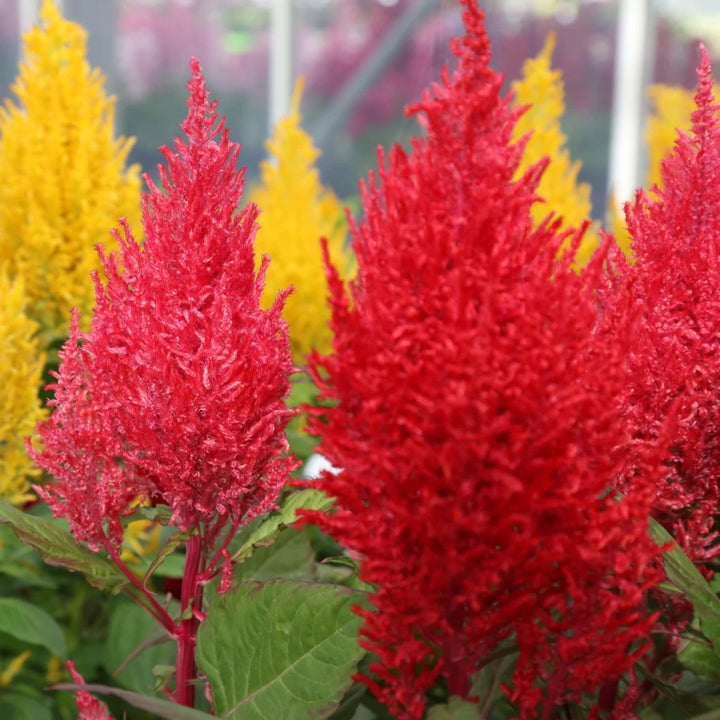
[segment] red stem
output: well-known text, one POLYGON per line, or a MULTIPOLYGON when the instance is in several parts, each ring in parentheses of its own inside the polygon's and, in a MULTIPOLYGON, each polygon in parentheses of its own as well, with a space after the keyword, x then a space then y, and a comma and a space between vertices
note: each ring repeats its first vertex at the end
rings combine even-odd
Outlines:
POLYGON ((104 537, 103 543, 111 559, 118 568, 128 579, 131 583, 143 595, 142 599, 135 597, 136 602, 146 609, 156 620, 171 636, 175 636, 176 632, 176 627, 174 622, 167 612, 155 599, 123 561, 110 542, 108 538, 104 537), (142 600, 144 600, 150 604, 145 604, 142 600))
POLYGON ((204 584, 210 580, 213 576, 217 562, 221 559, 223 552, 229 545, 238 530, 240 524, 238 520, 237 522, 234 522, 217 551, 210 562, 206 565, 204 572, 199 577, 199 583, 204 584))
POLYGON ((186 559, 181 591, 181 619, 177 634, 178 643, 176 665, 176 680, 175 699, 178 704, 194 708, 195 694, 195 686, 192 682, 196 676, 195 651, 197 630, 199 622, 193 610, 201 610, 202 600, 202 587, 199 582, 201 572, 202 552, 200 534, 190 536, 186 543, 186 559))

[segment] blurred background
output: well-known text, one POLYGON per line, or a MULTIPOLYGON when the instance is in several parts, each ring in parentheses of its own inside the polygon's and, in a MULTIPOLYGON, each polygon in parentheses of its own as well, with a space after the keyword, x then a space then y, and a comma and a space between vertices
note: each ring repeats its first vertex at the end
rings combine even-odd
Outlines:
MULTIPOLYGON (((110 89, 118 98, 118 132, 137 137, 132 159, 151 172, 161 159, 156 147, 171 142, 184 115, 189 56, 194 55, 201 61, 211 93, 219 100, 220 113, 226 115, 232 138, 241 142, 249 179, 256 176, 273 116, 281 113, 296 76, 307 78, 302 105, 305 126, 324 153, 319 163, 323 181, 345 199, 357 194, 357 180, 376 164, 375 146, 404 141, 419 128, 403 111, 452 59, 448 48, 451 37, 462 32, 459 0, 64 0, 60 4, 65 15, 88 28, 90 63, 103 68, 110 89)), ((564 73, 567 107, 563 124, 572 157, 583 162, 580 179, 592 184, 595 215, 602 216, 610 183, 622 194, 642 181, 644 160, 639 135, 648 109, 643 88, 657 82, 694 88, 701 39, 714 58, 720 58, 720 0, 485 0, 487 24, 492 43, 494 68, 504 73, 506 90, 519 77, 524 60, 539 53, 550 30, 558 36, 552 64, 564 73)), ((16 71, 21 33, 37 12, 38 0, 0 0, 0 95, 7 96, 16 71)))

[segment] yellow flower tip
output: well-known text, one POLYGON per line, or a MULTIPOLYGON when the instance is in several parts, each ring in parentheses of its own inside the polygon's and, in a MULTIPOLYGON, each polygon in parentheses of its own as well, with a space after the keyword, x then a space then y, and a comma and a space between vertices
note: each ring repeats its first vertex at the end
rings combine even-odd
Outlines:
POLYGON ((18 656, 11 660, 5 669, 0 675, 0 687, 7 687, 21 670, 24 664, 31 654, 30 650, 26 650, 18 656))
POLYGON ((277 123, 272 136, 266 143, 271 159, 261 162, 261 183, 250 191, 250 200, 260 208, 259 229, 255 239, 257 264, 266 253, 272 258, 267 270, 263 301, 264 308, 270 306, 280 290, 291 286, 295 289, 286 302, 283 314, 289 325, 294 359, 297 365, 304 364, 306 355, 314 348, 322 352, 330 351, 331 337, 328 325, 330 315, 326 300, 327 290, 320 241, 321 236, 327 238, 333 262, 342 270, 352 266, 351 255, 345 245, 346 223, 342 206, 332 191, 322 186, 314 164, 319 154, 310 137, 301 128, 299 106, 302 90, 302 78, 296 85, 290 114, 277 123))
MULTIPOLYGON (((522 78, 513 84, 515 93, 513 102, 516 107, 527 106, 527 110, 519 119, 514 129, 515 140, 524 139, 523 157, 516 174, 517 180, 532 166, 547 157, 550 161, 544 172, 537 190, 537 195, 546 202, 536 202, 531 209, 533 220, 538 226, 551 212, 562 219, 561 230, 581 227, 591 214, 590 189, 589 184, 576 182, 580 166, 578 161, 572 162, 566 147, 566 139, 561 129, 561 120, 565 110, 564 87, 562 73, 552 68, 551 62, 556 40, 552 32, 547 38, 539 56, 526 60, 523 66, 522 78)), ((575 267, 583 266, 598 245, 596 228, 592 226, 585 233, 576 258, 575 267)))
POLYGON ((296 80, 290 106, 290 116, 298 119, 295 121, 299 124, 302 120, 302 116, 300 112, 300 106, 302 95, 304 91, 305 80, 304 76, 299 76, 296 80))
POLYGON ((40 11, 40 18, 43 24, 48 25, 59 22, 63 19, 55 0, 43 0, 43 1, 40 11))
POLYGON ((544 45, 538 57, 544 61, 550 67, 553 55, 556 45, 556 33, 551 31, 548 34, 544 45))

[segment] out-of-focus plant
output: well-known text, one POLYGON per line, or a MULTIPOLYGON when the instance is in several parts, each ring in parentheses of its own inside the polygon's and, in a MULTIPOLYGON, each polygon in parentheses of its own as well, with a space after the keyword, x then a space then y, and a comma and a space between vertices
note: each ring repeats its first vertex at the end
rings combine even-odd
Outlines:
MULTIPOLYGON (((591 215, 590 186, 585 183, 578 183, 578 175, 581 165, 579 161, 572 162, 566 146, 566 138, 561 129, 561 121, 565 110, 564 89, 561 71, 553 69, 551 63, 555 42, 555 35, 551 33, 539 55, 525 61, 521 79, 513 84, 515 106, 527 108, 514 127, 513 136, 516 141, 528 135, 521 164, 517 171, 518 179, 530 167, 546 156, 550 161, 540 181, 537 192, 544 201, 536 202, 531 211, 534 222, 539 225, 551 211, 562 220, 561 229, 580 228, 591 215)), ((598 245, 597 228, 593 226, 586 231, 575 259, 577 266, 584 266, 598 245)))
POLYGON ((68 335, 70 307, 79 306, 85 316, 92 305, 92 290, 88 280, 90 270, 99 267, 94 247, 99 241, 110 245, 110 230, 122 215, 136 228, 139 220, 139 168, 125 166, 132 141, 114 137, 114 100, 106 95, 102 73, 90 67, 86 59, 86 30, 62 18, 53 0, 43 1, 40 26, 33 27, 24 37, 23 59, 13 88, 17 101, 7 101, 0 115, 0 261, 7 264, 12 277, 23 275, 28 299, 27 314, 40 324, 40 341, 43 345, 68 335))
POLYGON ((330 350, 331 334, 328 324, 330 313, 327 301, 328 290, 323 271, 323 262, 320 238, 326 238, 331 256, 344 278, 348 278, 352 267, 352 255, 345 246, 346 223, 342 206, 332 190, 322 186, 318 171, 314 166, 319 154, 310 137, 301 127, 300 100, 304 83, 300 79, 296 86, 289 115, 277 123, 272 137, 266 144, 271 158, 261 163, 261 184, 251 191, 250 198, 260 208, 259 225, 255 245, 259 264, 263 255, 267 254, 274 259, 268 270, 263 295, 263 304, 268 307, 280 289, 292 286, 293 292, 286 302, 282 316, 288 321, 294 362, 299 365, 305 365, 307 355, 313 348, 324 353, 330 350))
POLYGON ((0 370, 3 380, 0 386, 0 497, 18 506, 36 497, 31 491, 30 483, 39 477, 39 472, 25 451, 25 437, 33 434, 36 424, 47 415, 38 396, 45 359, 43 354, 39 351, 36 338, 37 324, 26 316, 26 297, 22 275, 12 281, 3 267, 0 271, 0 370))

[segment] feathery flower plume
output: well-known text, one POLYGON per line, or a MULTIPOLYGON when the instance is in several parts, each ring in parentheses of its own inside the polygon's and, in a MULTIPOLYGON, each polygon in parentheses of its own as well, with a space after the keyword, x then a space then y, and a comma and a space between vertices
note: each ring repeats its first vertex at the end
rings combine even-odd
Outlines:
POLYGON ((25 437, 32 434, 38 422, 46 416, 38 396, 45 358, 38 349, 36 338, 37 324, 27 317, 24 284, 21 277, 11 281, 3 267, 0 271, 0 370, 3 380, 0 386, 0 498, 15 504, 21 504, 34 499, 30 484, 40 474, 25 451, 25 437))
POLYGON ((261 211, 255 245, 258 257, 267 252, 275 259, 268 271, 263 299, 263 304, 269 304, 281 288, 293 286, 295 291, 288 299, 283 314, 289 325, 293 356, 297 364, 304 364, 306 355, 314 348, 327 353, 330 348, 329 313, 320 239, 326 237, 333 258, 342 270, 341 275, 347 278, 352 262, 351 254, 345 247, 346 225, 343 208, 334 193, 321 185, 318 171, 314 166, 319 154, 311 139, 300 127, 301 117, 299 108, 303 84, 299 79, 294 92, 289 115, 278 122, 272 138, 266 144, 272 159, 261 164, 261 184, 250 193, 250 199, 258 205, 261 211))
POLYGON ((173 524, 183 531, 197 530, 203 549, 210 547, 227 522, 237 525, 271 508, 295 463, 282 455, 288 448, 283 429, 292 413, 284 404, 293 367, 282 307, 287 291, 267 310, 259 308, 267 257, 256 274, 253 243, 258 211, 254 204, 237 213, 243 190, 243 172, 235 169, 240 147, 232 143, 209 98, 198 61, 192 60, 187 119, 181 125, 188 140, 176 138, 174 150, 162 149, 168 166, 160 166, 161 190, 146 176, 149 188, 143 197, 144 244, 138 243, 126 221, 117 236, 121 252, 108 255, 99 247, 106 283, 94 274, 96 300, 90 333, 80 333, 75 312, 70 337, 62 349, 50 420, 38 427, 45 449, 33 453, 37 464, 55 479, 38 492, 58 516, 66 517, 76 538, 96 550, 102 546, 116 554, 122 541, 121 517, 130 514, 140 498, 171 506, 173 524))
MULTIPOLYGON (((567 137, 561 131, 561 121, 565 111, 564 88, 561 71, 552 69, 552 56, 555 45, 555 35, 550 33, 539 56, 526 60, 523 67, 521 80, 513 83, 514 96, 513 103, 516 107, 526 107, 525 112, 520 116, 514 129, 513 138, 517 140, 529 134, 522 160, 517 172, 518 178, 529 168, 545 157, 550 159, 536 191, 543 200, 534 204, 531 211, 534 222, 539 225, 551 211, 562 219, 562 229, 581 228, 591 215, 590 185, 576 182, 581 165, 579 161, 572 162, 566 146, 567 137)), ((595 229, 586 231, 576 255, 575 261, 578 266, 585 266, 599 243, 595 229)))
POLYGON ((92 285, 87 281, 91 270, 100 266, 93 247, 101 241, 110 246, 110 232, 121 215, 135 228, 140 224, 140 181, 137 166, 125 167, 132 141, 113 138, 114 101, 105 94, 101 72, 91 69, 86 60, 86 32, 81 26, 63 19, 52 0, 44 0, 41 12, 41 25, 33 28, 24 36, 24 56, 13 88, 18 104, 8 101, 0 111, 0 252, 0 263, 8 263, 11 276, 24 276, 28 301, 28 315, 40 324, 42 344, 68 335, 70 308, 79 306, 84 316, 92 308, 92 285))
MULTIPOLYGON (((78 720, 114 720, 112 715, 110 715, 107 706, 85 690, 80 690, 75 692, 75 700, 79 713, 78 720)), ((85 681, 81 674, 76 670, 74 663, 70 659, 67 663, 68 669, 74 681, 80 685, 85 685, 85 681)))
MULTIPOLYGON (((624 332, 620 318, 628 313, 638 318, 627 359, 627 380, 619 396, 624 422, 634 439, 657 441, 671 407, 679 407, 674 435, 663 449, 666 464, 655 489, 654 514, 667 526, 692 560, 706 561, 720 554, 716 524, 720 494, 720 457, 716 448, 720 431, 720 408, 716 400, 720 391, 720 360, 717 337, 720 314, 718 259, 720 252, 720 107, 714 99, 710 61, 703 47, 690 134, 680 132, 673 151, 661 164, 662 190, 638 191, 634 203, 626 205, 626 216, 636 261, 633 266, 618 262, 612 290, 605 300, 602 331, 617 335, 624 332)), ((627 464, 618 487, 630 491, 634 485, 635 467, 627 464)))
POLYGON ((452 45, 460 63, 452 76, 447 72, 415 108, 428 133, 414 140, 409 155, 396 145, 361 189, 365 219, 351 227, 359 274, 347 289, 328 261, 335 354, 312 357, 310 367, 323 396, 335 402, 312 416, 310 429, 321 437, 320 451, 341 472, 312 483, 336 499, 334 513, 304 513, 361 559, 361 579, 375 586, 372 611, 356 610, 364 617, 363 644, 379 658, 364 680, 398 718, 416 720, 424 713, 426 690, 443 677, 451 695, 470 696, 472 674, 499 643, 513 636, 520 652, 510 694, 522 718, 549 718, 556 706, 577 700, 630 669, 647 648, 646 637, 655 620, 646 610, 644 591, 659 578, 647 525, 650 499, 639 493, 631 503, 606 492, 618 469, 617 448, 640 453, 650 472, 657 463, 641 446, 629 446, 615 407, 606 401, 622 389, 624 348, 622 338, 596 343, 594 285, 600 282, 606 246, 580 275, 571 270, 572 252, 555 259, 566 237, 558 222, 533 224, 531 210, 545 160, 518 176, 524 145, 511 143, 519 111, 499 96, 501 78, 489 66, 489 41, 475 0, 464 0, 467 35, 452 45))

